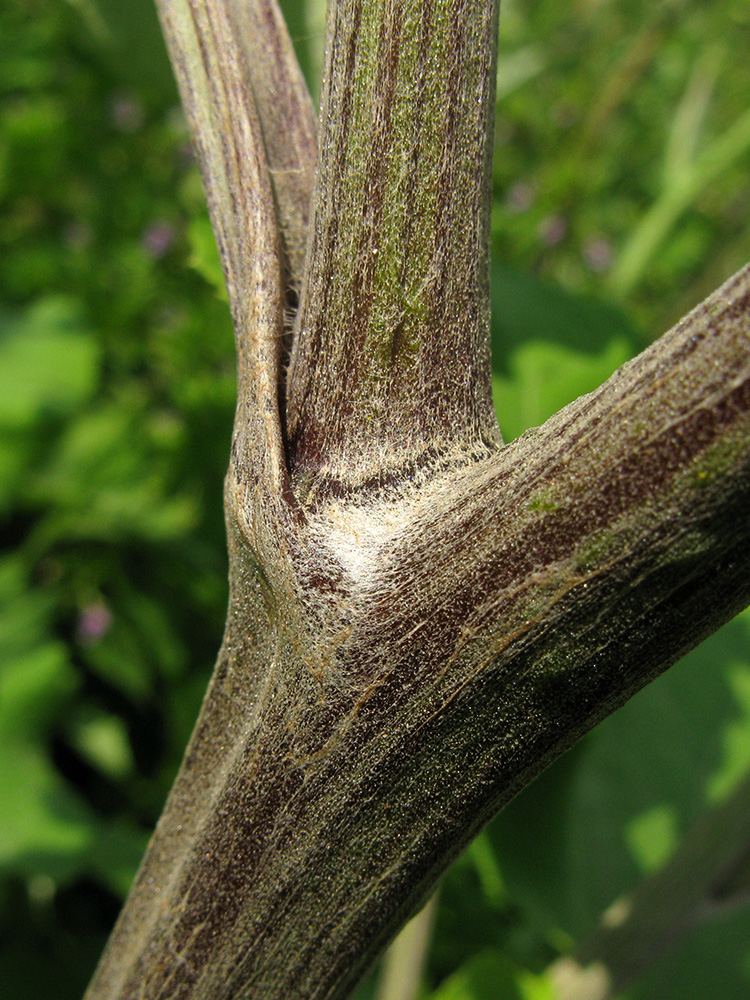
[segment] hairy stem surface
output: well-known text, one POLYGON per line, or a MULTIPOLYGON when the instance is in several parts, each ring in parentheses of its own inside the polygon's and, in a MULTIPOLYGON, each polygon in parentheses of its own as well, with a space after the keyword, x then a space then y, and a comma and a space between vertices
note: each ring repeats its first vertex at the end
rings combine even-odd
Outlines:
POLYGON ((344 998, 471 835, 528 780, 583 733, 750 600, 750 315, 750 275, 746 269, 671 332, 596 390, 496 454, 447 465, 440 461, 405 482, 361 488, 308 505, 280 555, 260 550, 250 510, 238 510, 236 617, 241 623, 246 602, 255 601, 253 627, 230 628, 217 673, 177 786, 89 998, 151 996, 230 998, 344 998), (209 789, 186 834, 178 791, 197 784, 209 789), (241 685, 259 669, 264 680, 250 704, 241 685))
POLYGON ((347 482, 388 475, 460 441, 500 440, 489 388, 488 216, 498 9, 492 0, 390 0, 384 3, 343 0, 330 5, 311 254, 298 322, 287 391, 290 464, 300 490, 305 491, 310 475, 347 482))

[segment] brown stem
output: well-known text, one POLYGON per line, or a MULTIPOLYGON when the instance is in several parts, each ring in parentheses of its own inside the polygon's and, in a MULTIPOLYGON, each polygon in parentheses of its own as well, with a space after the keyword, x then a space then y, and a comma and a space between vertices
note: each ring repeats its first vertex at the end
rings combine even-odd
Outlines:
MULTIPOLYGON (((433 886, 443 869, 480 826, 551 759, 750 600, 750 271, 744 270, 664 338, 599 388, 504 449, 473 462, 438 460, 405 484, 376 485, 316 499, 296 525, 287 524, 282 548, 262 548, 263 532, 237 542, 234 600, 226 646, 178 782, 88 999, 165 996, 217 1000, 341 1000, 433 886), (197 816, 185 815, 184 796, 196 804, 197 816)), ((245 509, 236 519, 247 526, 263 512, 245 509)))
POLYGON ((489 385, 488 216, 497 24, 495 0, 389 0, 383 3, 342 0, 329 6, 319 159, 311 250, 289 376, 287 417, 291 466, 299 492, 306 493, 313 477, 343 483, 393 475, 459 441, 474 444, 484 437, 499 441, 489 385))

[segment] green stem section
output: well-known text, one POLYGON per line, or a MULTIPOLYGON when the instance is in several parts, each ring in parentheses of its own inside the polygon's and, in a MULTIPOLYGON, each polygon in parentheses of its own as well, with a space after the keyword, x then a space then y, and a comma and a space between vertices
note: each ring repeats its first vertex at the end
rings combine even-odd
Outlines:
POLYGON ((497 434, 489 386, 488 210, 495 75, 496 7, 494 0, 392 0, 380 3, 346 0, 330 5, 313 236, 287 389, 290 462, 295 473, 315 472, 328 479, 349 480, 356 465, 358 479, 387 474, 383 463, 401 468, 429 453, 497 434))

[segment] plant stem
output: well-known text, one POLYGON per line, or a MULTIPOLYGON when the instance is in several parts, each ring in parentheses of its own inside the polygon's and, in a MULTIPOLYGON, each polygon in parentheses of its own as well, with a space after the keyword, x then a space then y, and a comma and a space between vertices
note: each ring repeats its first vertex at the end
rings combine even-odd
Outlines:
POLYGON ((311 251, 287 386, 289 459, 295 482, 312 474, 333 481, 361 480, 404 468, 461 440, 472 444, 484 437, 499 440, 490 391, 488 281, 489 197, 497 25, 495 0, 454 0, 450 3, 398 0, 381 3, 342 0, 329 6, 327 59, 324 77, 320 147, 311 251))
POLYGON ((489 391, 487 253, 488 196, 496 8, 493 0, 338 0, 330 3, 327 66, 313 228, 285 412, 279 361, 286 277, 279 204, 289 194, 293 219, 296 194, 274 184, 269 163, 275 156, 257 102, 233 0, 160 0, 160 11, 199 153, 236 323, 240 394, 225 497, 230 551, 230 608, 218 663, 179 776, 88 994, 88 1000, 343 1000, 407 918, 423 904, 449 862, 500 806, 577 738, 750 600, 750 269, 739 273, 681 324, 600 387, 503 449, 499 447, 489 391))
POLYGON ((180 776, 87 1000, 171 996, 186 1000, 343 1000, 405 919, 421 905, 455 854, 517 790, 607 714, 750 600, 750 270, 743 271, 671 332, 593 392, 508 446, 474 463, 426 470, 411 482, 334 497, 306 509, 304 521, 286 526, 282 549, 273 522, 263 529, 262 509, 229 514, 256 531, 235 543, 233 601, 225 646, 180 776))

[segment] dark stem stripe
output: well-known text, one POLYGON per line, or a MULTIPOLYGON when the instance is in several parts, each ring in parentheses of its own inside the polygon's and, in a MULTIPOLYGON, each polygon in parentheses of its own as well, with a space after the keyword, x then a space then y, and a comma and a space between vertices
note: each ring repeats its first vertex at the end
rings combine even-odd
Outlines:
MULTIPOLYGON (((432 108, 425 95, 430 59, 430 39, 434 30, 433 21, 435 14, 433 0, 424 0, 421 13, 421 34, 412 83, 416 90, 413 113, 414 131, 411 149, 408 153, 410 165, 404 181, 404 197, 407 204, 416 205, 424 182, 421 176, 420 165, 423 159, 423 137, 430 124, 427 118, 432 108)), ((406 247, 415 240, 415 229, 424 224, 414 213, 406 213, 403 223, 403 239, 406 247)), ((394 327, 390 361, 394 366, 403 347, 404 319, 394 327)), ((398 264, 398 283, 400 288, 407 288, 409 284, 411 263, 407 254, 403 254, 398 264)))
MULTIPOLYGON (((457 4, 450 7, 447 63, 448 69, 443 110, 443 151, 438 178, 437 214, 441 219, 450 220, 452 224, 440 227, 435 234, 435 254, 438 259, 445 259, 450 251, 451 240, 455 240, 455 227, 466 227, 466 218, 477 208, 470 196, 471 192, 457 190, 456 180, 459 167, 458 152, 466 155, 460 125, 465 99, 462 89, 463 79, 461 71, 465 60, 465 29, 462 12, 457 4), (463 204, 464 218, 457 218, 456 203, 469 195, 469 204, 463 204)), ((431 304, 431 321, 437 328, 444 328, 455 320, 455 313, 461 314, 463 302, 454 302, 453 296, 460 290, 453 287, 454 275, 441 271, 438 275, 431 304), (451 310, 451 305, 459 307, 451 310)), ((471 287, 472 277, 469 273, 467 284, 471 287)), ((447 366, 439 366, 444 372, 447 366)))
MULTIPOLYGON (((342 178, 351 141, 354 87, 346 82, 354 80, 357 61, 357 43, 361 28, 362 0, 351 0, 346 11, 339 3, 329 5, 329 22, 327 30, 327 58, 321 98, 321 129, 319 137, 318 162, 313 198, 316 208, 315 223, 310 229, 308 261, 320 258, 331 262, 332 248, 339 244, 339 226, 343 219, 339 185, 324 182, 330 171, 334 178, 342 178), (329 136, 325 126, 332 117, 336 122, 335 135, 329 136)), ((334 295, 335 287, 332 281, 316 283, 314 290, 310 288, 311 269, 309 265, 304 274, 299 308, 295 321, 294 339, 286 387, 286 424, 288 432, 295 433, 295 413, 312 405, 308 398, 315 384, 315 378, 304 380, 293 375, 300 366, 300 340, 317 345, 325 333, 322 323, 338 306, 334 295), (317 310, 311 314, 306 304, 312 294, 316 296, 317 310)), ((322 442, 319 435, 311 431, 306 437, 309 464, 317 465, 320 460, 322 442)), ((320 377, 324 377, 324 367, 313 358, 308 362, 320 377)), ((294 446, 288 456, 290 466, 294 464, 294 446)))

